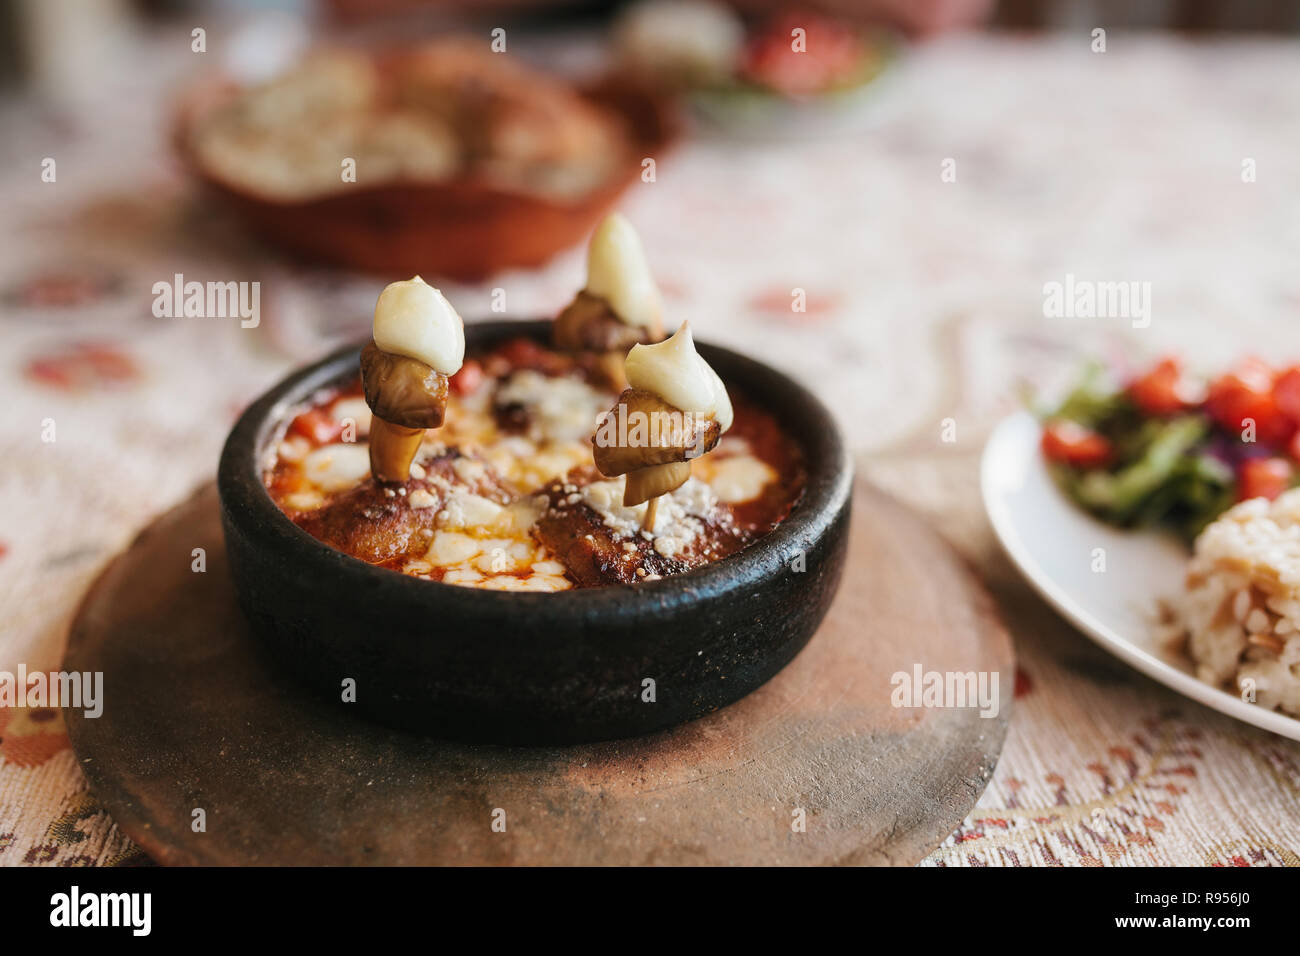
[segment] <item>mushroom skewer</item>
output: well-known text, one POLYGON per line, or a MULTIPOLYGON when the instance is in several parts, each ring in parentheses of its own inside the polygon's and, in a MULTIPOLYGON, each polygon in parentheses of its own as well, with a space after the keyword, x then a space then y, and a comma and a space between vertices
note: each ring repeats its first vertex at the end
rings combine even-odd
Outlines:
POLYGON ((599 372, 618 391, 627 384, 623 369, 623 355, 635 344, 658 342, 664 338, 661 300, 636 232, 626 218, 612 213, 600 223, 589 244, 587 264, 588 276, 587 285, 555 319, 552 330, 553 343, 563 350, 596 353, 599 372))
POLYGON ((732 423, 732 408, 725 389, 715 372, 696 352, 688 324, 684 324, 673 337, 656 345, 635 345, 627 357, 626 370, 630 385, 598 424, 592 439, 595 466, 606 477, 625 475, 624 506, 648 503, 642 528, 653 533, 659 496, 676 490, 690 478, 692 460, 712 450, 732 423))
POLYGON ((376 305, 373 340, 362 350, 361 367, 365 398, 373 414, 369 448, 371 471, 377 482, 406 482, 426 429, 442 426, 448 394, 448 377, 460 369, 464 352, 463 322, 440 292, 417 278, 391 284, 383 290, 376 305))
POLYGON ((417 360, 385 352, 372 340, 362 352, 361 363, 365 398, 374 415, 370 432, 370 452, 371 470, 378 481, 404 482, 409 476, 409 467, 423 439, 425 429, 440 427, 443 422, 448 391, 448 376, 417 360))

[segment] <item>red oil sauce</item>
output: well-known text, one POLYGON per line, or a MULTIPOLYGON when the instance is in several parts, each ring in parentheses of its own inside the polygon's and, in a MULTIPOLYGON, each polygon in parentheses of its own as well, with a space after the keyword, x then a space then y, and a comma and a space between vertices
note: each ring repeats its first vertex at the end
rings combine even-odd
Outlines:
POLYGON ((730 439, 743 439, 748 443, 751 453, 773 469, 779 477, 767 484, 757 498, 728 505, 739 528, 756 536, 766 533, 784 519, 801 495, 805 479, 805 472, 802 454, 798 446, 787 437, 772 414, 761 408, 745 395, 729 386, 734 412, 733 426, 722 438, 723 446, 730 439))

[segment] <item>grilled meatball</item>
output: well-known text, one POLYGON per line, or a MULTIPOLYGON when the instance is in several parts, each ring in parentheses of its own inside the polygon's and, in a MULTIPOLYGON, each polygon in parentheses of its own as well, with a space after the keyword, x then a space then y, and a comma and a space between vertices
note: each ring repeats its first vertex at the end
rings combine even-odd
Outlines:
POLYGON ((296 524, 317 539, 337 549, 373 564, 385 564, 402 558, 414 550, 428 548, 428 536, 422 532, 432 531, 438 514, 452 490, 465 490, 503 504, 511 497, 504 483, 486 463, 473 471, 481 476, 468 484, 455 467, 457 460, 467 458, 453 447, 422 463, 424 477, 410 479, 401 483, 379 483, 372 476, 332 498, 318 509, 293 515, 296 524), (427 494, 434 499, 423 507, 412 507, 412 495, 421 498, 427 494))
POLYGON ((602 515, 583 500, 580 491, 587 483, 603 480, 593 467, 587 466, 574 469, 544 489, 548 504, 533 528, 534 537, 561 563, 578 585, 588 587, 619 583, 628 584, 682 572, 732 553, 744 546, 746 538, 734 525, 725 509, 720 507, 710 514, 698 516, 702 528, 689 547, 669 556, 657 550, 655 539, 635 528, 620 532, 609 526, 602 515))

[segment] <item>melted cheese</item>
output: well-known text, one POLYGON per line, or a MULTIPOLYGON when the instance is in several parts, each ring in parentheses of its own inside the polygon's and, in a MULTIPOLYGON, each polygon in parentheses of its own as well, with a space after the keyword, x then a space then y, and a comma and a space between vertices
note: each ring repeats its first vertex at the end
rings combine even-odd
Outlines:
POLYGON ((497 522, 505 511, 503 506, 479 495, 457 490, 448 496, 443 508, 436 517, 439 525, 451 528, 474 528, 490 526, 497 522))
POLYGON ((362 397, 341 399, 333 403, 330 413, 333 420, 346 426, 348 422, 355 423, 357 436, 366 436, 370 430, 373 413, 362 397))
POLYGON ((368 443, 336 443, 321 447, 307 454, 302 461, 304 476, 321 491, 326 493, 345 490, 354 486, 370 473, 368 443))
POLYGON ((414 574, 428 574, 436 568, 442 571, 443 583, 498 590, 553 591, 568 589, 573 585, 564 575, 564 567, 553 559, 525 533, 514 537, 480 537, 470 533, 440 529, 435 532, 428 551, 422 560, 408 562, 405 571, 414 574))
POLYGON ((751 455, 745 454, 721 457, 712 463, 712 474, 708 477, 709 484, 720 501, 731 505, 756 499, 767 485, 779 476, 768 464, 751 455))
POLYGON ((440 530, 435 532, 429 549, 425 557, 427 562, 434 566, 453 566, 472 559, 481 552, 482 545, 480 540, 464 533, 440 530))

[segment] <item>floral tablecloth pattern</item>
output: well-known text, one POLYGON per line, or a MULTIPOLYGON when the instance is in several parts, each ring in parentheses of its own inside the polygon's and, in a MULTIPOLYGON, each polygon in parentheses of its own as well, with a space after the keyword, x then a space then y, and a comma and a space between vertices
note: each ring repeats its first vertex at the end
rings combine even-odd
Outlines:
MULTIPOLYGON (((965 822, 925 861, 927 865, 1300 865, 1300 745, 1237 723, 1166 691, 1100 651, 1032 596, 998 551, 978 501, 977 454, 994 421, 1016 405, 1021 384, 1051 385, 1089 354, 1129 363, 1174 348, 1211 369, 1243 349, 1300 357, 1300 45, 1286 41, 1199 43, 1113 34, 1103 55, 1082 35, 1043 39, 954 37, 916 50, 842 122, 772 131, 760 141, 701 135, 659 160, 655 182, 638 184, 624 208, 642 232, 673 318, 688 319, 707 338, 742 347, 807 382, 837 410, 864 475, 919 509, 985 574, 1014 634, 1019 662, 1010 735, 992 783, 965 822), (1066 277, 1152 282, 1152 321, 1044 318, 1043 283, 1066 277), (1243 182, 1244 160, 1254 161, 1255 181, 1243 182), (946 418, 957 441, 941 440, 946 418), (807 310, 790 308, 801 289, 807 310)), ((5 210, 0 280, 0 670, 57 668, 77 601, 99 571, 153 517, 211 478, 222 439, 242 405, 292 367, 363 331, 379 285, 373 278, 301 269, 256 246, 222 211, 198 198, 167 149, 167 99, 196 66, 184 35, 147 36, 128 73, 106 79, 93 100, 55 106, 24 99, 0 103, 0 207, 5 210), (188 279, 262 282, 261 324, 246 330, 236 320, 154 318, 152 286, 179 273, 188 279), (56 159, 56 182, 41 180, 44 158, 56 159)), ((57 710, 0 708, 0 864, 111 865, 145 861, 88 790, 57 710)), ((493 289, 504 289, 509 315, 550 315, 582 281, 581 252, 570 251, 543 270, 445 289, 467 318, 490 315, 493 289)))

